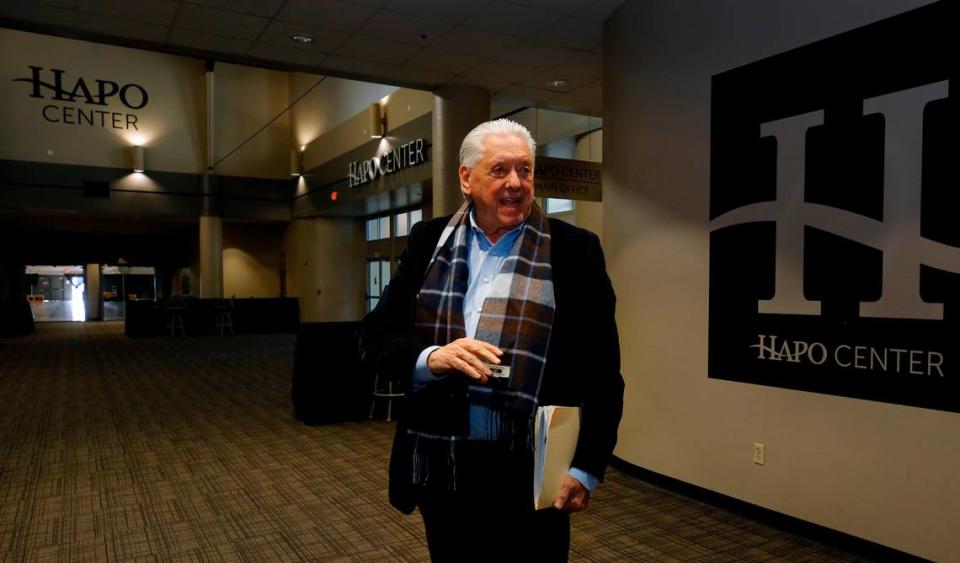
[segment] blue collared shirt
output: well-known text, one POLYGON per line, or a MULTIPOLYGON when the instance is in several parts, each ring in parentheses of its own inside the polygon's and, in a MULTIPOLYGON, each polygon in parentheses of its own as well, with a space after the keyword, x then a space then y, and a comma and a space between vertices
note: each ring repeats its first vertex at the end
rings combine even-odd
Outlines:
MULTIPOLYGON (((484 301, 489 293, 495 277, 500 271, 504 261, 510 254, 512 247, 522 231, 524 224, 519 225, 499 238, 496 243, 492 243, 475 221, 474 212, 469 214, 470 226, 467 235, 468 286, 463 302, 463 312, 466 335, 471 338, 475 336, 484 301)), ((496 426, 489 423, 487 411, 478 408, 470 408, 470 439, 493 439, 489 431, 496 426)), ((440 346, 432 346, 423 350, 418 358, 413 377, 414 389, 445 377, 431 372, 427 366, 427 357, 440 346)), ((577 468, 570 468, 569 474, 591 491, 595 488, 599 481, 596 477, 577 468)))

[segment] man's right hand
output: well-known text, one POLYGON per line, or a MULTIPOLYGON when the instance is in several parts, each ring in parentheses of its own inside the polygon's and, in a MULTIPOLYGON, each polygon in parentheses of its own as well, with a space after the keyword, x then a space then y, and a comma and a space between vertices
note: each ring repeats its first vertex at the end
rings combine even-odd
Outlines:
POLYGON ((466 337, 454 341, 433 351, 427 358, 427 366, 433 374, 444 374, 456 370, 481 383, 486 383, 491 372, 486 364, 500 364, 500 357, 503 353, 500 349, 486 342, 466 337))

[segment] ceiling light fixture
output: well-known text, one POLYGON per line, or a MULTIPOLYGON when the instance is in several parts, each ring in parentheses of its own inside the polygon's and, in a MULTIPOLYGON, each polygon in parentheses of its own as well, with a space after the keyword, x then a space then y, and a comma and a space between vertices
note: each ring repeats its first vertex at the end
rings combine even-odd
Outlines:
POLYGON ((561 88, 565 87, 569 84, 567 80, 561 79, 557 79, 546 82, 548 85, 555 88, 561 88))
POLYGON ((303 32, 296 33, 291 33, 290 36, 291 40, 301 43, 308 44, 313 42, 314 38, 311 34, 303 32))

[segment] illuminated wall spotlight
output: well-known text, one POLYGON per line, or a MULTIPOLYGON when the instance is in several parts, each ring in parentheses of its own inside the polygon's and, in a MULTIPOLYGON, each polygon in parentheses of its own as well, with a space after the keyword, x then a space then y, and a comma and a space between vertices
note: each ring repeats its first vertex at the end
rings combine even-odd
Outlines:
POLYGON ((290 176, 301 176, 302 172, 302 154, 301 150, 297 149, 292 149, 290 155, 290 176))
POLYGON ((139 173, 143 173, 145 169, 144 162, 144 147, 139 145, 131 147, 131 156, 133 172, 139 173))
POLYGON ((373 102, 368 109, 368 130, 371 138, 380 138, 384 136, 386 128, 385 119, 382 106, 379 102, 373 102))

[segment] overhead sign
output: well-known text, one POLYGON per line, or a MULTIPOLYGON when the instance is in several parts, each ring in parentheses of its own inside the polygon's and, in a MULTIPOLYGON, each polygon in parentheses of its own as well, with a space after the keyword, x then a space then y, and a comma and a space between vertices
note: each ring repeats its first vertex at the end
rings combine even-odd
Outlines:
POLYGON ((602 200, 601 163, 578 160, 537 156, 534 176, 535 182, 535 194, 539 197, 544 197, 598 202, 602 200))
POLYGON ((940 2, 712 77, 710 242, 709 377, 960 412, 960 350, 956 342, 960 301, 960 229, 957 218, 955 96, 950 84, 956 67, 951 38, 956 2, 940 2))
POLYGON ((426 144, 424 139, 420 138, 414 140, 369 159, 351 162, 348 166, 348 188, 362 185, 372 181, 378 177, 385 176, 398 172, 406 168, 417 166, 426 162, 426 144))
POLYGON ((112 80, 100 79, 89 80, 79 77, 68 76, 66 70, 29 65, 31 76, 11 79, 15 82, 25 82, 31 85, 29 97, 50 100, 49 104, 43 106, 40 113, 44 120, 51 123, 129 130, 138 130, 138 115, 131 111, 143 109, 149 103, 149 95, 144 87, 134 83, 121 84, 112 80), (121 111, 112 111, 106 107, 117 102, 125 108, 121 111))

